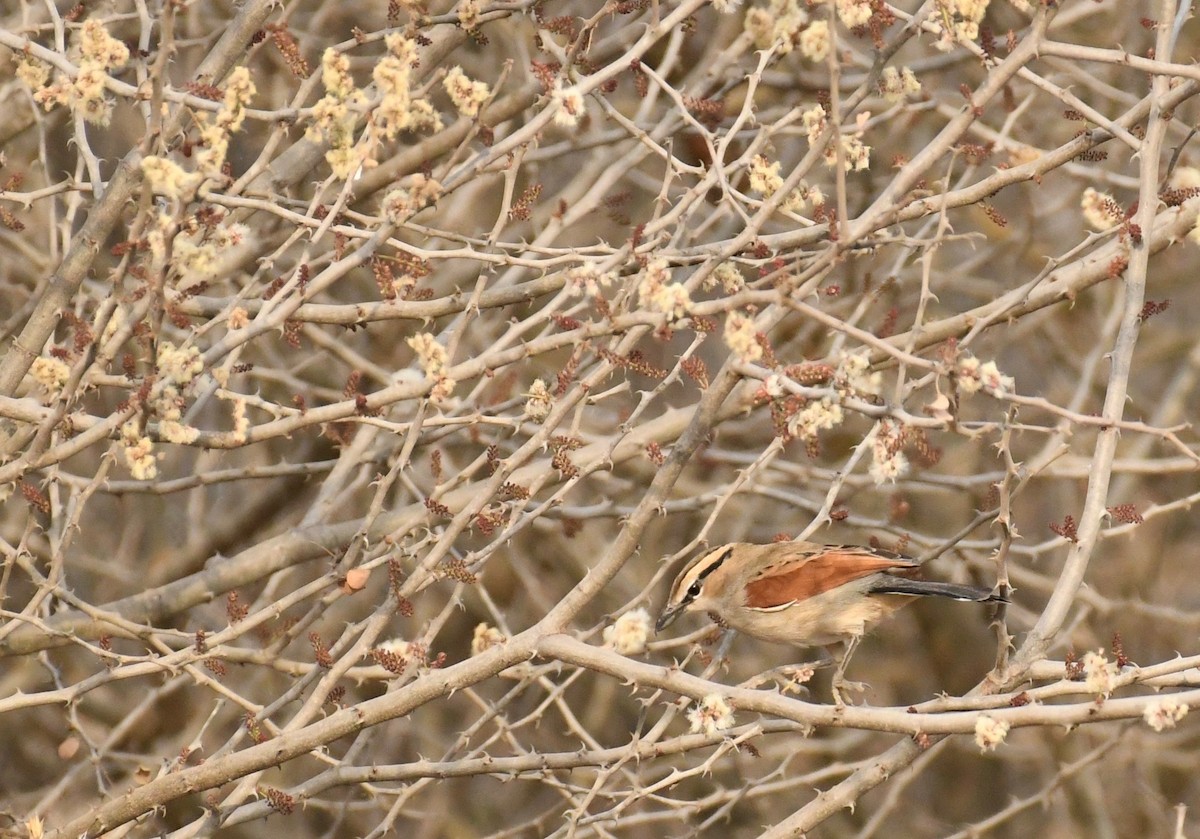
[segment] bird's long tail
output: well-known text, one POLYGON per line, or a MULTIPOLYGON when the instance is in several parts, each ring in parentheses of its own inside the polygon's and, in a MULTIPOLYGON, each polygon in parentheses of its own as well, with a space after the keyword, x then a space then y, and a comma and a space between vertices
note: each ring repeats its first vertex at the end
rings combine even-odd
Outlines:
POLYGON ((895 576, 887 575, 871 587, 871 593, 945 597, 962 601, 981 602, 1009 602, 1008 597, 990 590, 977 587, 941 582, 907 579, 895 576))

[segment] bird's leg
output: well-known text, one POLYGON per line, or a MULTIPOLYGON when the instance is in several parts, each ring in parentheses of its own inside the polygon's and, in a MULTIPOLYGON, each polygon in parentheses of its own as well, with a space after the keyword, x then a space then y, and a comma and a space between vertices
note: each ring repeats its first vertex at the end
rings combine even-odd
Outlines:
POLYGON ((850 637, 845 643, 840 655, 831 650, 830 652, 836 663, 836 667, 832 678, 831 691, 836 706, 843 708, 846 704, 841 693, 846 690, 862 693, 868 687, 863 683, 847 681, 844 677, 847 665, 861 639, 860 634, 850 637))
POLYGON ((830 648, 817 648, 820 653, 820 657, 814 661, 808 663, 803 666, 810 666, 816 668, 821 668, 836 664, 837 659, 832 653, 830 648))
POLYGON ((727 658, 729 650, 736 634, 735 630, 726 627, 722 631, 723 636, 716 652, 715 661, 723 666, 727 658))

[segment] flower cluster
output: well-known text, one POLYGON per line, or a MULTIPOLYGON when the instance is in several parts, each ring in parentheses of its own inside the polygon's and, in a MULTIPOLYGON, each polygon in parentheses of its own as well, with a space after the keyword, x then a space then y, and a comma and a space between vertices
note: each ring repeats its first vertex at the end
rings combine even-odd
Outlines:
POLYGON ((892 103, 901 102, 906 96, 915 95, 921 91, 921 84, 909 67, 904 67, 898 70, 894 67, 889 66, 883 70, 879 84, 880 91, 885 100, 892 103))
POLYGON ((421 173, 417 173, 409 177, 407 186, 397 188, 387 193, 382 200, 382 209, 386 218, 393 224, 401 224, 414 214, 436 200, 442 192, 442 186, 440 182, 421 173))
POLYGON ((1172 174, 1169 184, 1172 189, 1179 190, 1187 190, 1200 189, 1200 168, 1193 166, 1178 166, 1172 174))
POLYGON ((565 277, 569 288, 592 297, 600 295, 602 288, 606 288, 617 279, 613 272, 602 272, 591 263, 584 263, 566 270, 565 277))
POLYGON ((246 399, 238 397, 233 399, 231 411, 233 428, 232 435, 238 442, 245 443, 248 439, 250 428, 250 422, 247 413, 248 405, 246 399))
POLYGON ((164 400, 160 400, 158 411, 160 416, 159 431, 161 438, 171 443, 185 445, 193 443, 199 436, 199 430, 182 422, 182 408, 174 403, 168 403, 164 400))
POLYGON ((226 159, 231 134, 241 128, 245 119, 245 111, 256 91, 247 68, 239 66, 231 72, 226 87, 222 104, 213 118, 200 111, 195 114, 199 135, 199 142, 193 156, 197 170, 190 173, 169 159, 150 155, 143 159, 141 165, 142 172, 152 190, 158 194, 178 200, 186 200, 206 178, 220 178, 226 159))
POLYGON ((480 622, 474 629, 471 646, 471 655, 476 656, 489 649, 503 644, 506 640, 505 636, 498 628, 491 626, 485 622, 480 622))
POLYGON ((549 414, 553 405, 553 398, 545 381, 539 378, 533 382, 527 395, 527 400, 524 407, 524 416, 536 422, 543 422, 549 414))
POLYGON ((399 638, 393 638, 377 644, 372 652, 377 661, 390 658, 398 664, 402 661, 406 664, 412 662, 421 670, 427 671, 431 668, 428 648, 422 643, 415 641, 409 641, 399 638))
POLYGON ((1085 676, 1085 686, 1088 691, 1102 697, 1107 697, 1115 687, 1115 680, 1119 674, 1119 669, 1115 663, 1108 660, 1103 651, 1087 652, 1083 657, 1081 662, 1085 676))
POLYGON ((34 90, 34 99, 47 110, 61 104, 67 104, 87 121, 102 126, 107 126, 111 118, 113 103, 105 94, 107 71, 120 68, 129 60, 129 50, 122 42, 110 35, 99 20, 93 18, 86 21, 81 29, 79 70, 73 82, 61 81, 48 85, 49 70, 31 59, 23 59, 18 70, 19 77, 34 90))
POLYGON ((198 171, 211 178, 219 178, 227 156, 230 136, 241 128, 245 119, 245 111, 257 90, 251 79, 248 67, 237 67, 231 73, 227 81, 221 107, 210 122, 206 114, 199 112, 195 117, 199 126, 200 147, 194 154, 198 171))
POLYGON ((458 6, 459 23, 464 31, 473 31, 479 24, 482 11, 480 0, 461 0, 458 6))
POLYGON ((620 616, 613 625, 604 628, 603 639, 605 644, 613 647, 615 651, 623 655, 636 655, 645 652, 651 626, 651 617, 645 608, 637 608, 620 616))
POLYGON ((121 432, 122 449, 126 464, 132 476, 138 480, 151 480, 157 476, 157 457, 153 450, 153 442, 149 437, 142 434, 137 419, 129 419, 122 427, 121 432))
POLYGON ((799 36, 799 47, 802 55, 814 62, 824 61, 828 56, 832 42, 831 33, 828 22, 822 20, 818 20, 809 25, 799 36))
POLYGON ((126 327, 128 320, 128 315, 125 307, 117 304, 103 329, 99 343, 101 347, 108 345, 111 340, 121 331, 126 327))
POLYGON ((801 116, 801 123, 806 133, 810 145, 815 145, 826 128, 827 124, 827 115, 823 106, 818 104, 807 110, 801 116))
MULTIPOLYGON (((326 159, 336 177, 344 179, 352 176, 360 167, 375 164, 371 156, 376 139, 356 143, 355 132, 358 111, 366 106, 367 95, 353 83, 348 58, 333 48, 327 48, 322 57, 322 79, 327 94, 313 106, 311 123, 306 133, 308 140, 329 142, 326 159)), ((388 53, 376 62, 371 74, 381 98, 373 111, 371 120, 379 138, 392 140, 402 131, 427 129, 436 131, 442 127, 441 119, 429 102, 412 96, 412 70, 418 59, 416 43, 397 32, 384 37, 388 53)))
POLYGON ((400 131, 428 130, 435 131, 442 129, 441 119, 427 100, 414 99, 411 92, 412 70, 418 61, 416 42, 396 32, 385 37, 385 41, 389 54, 378 61, 373 70, 373 78, 382 98, 372 115, 373 123, 387 139, 394 139, 400 131))
POLYGON ((974 735, 976 744, 983 752, 992 751, 1004 742, 1010 727, 1008 723, 986 715, 980 715, 976 722, 974 735))
POLYGON ((1167 696, 1147 705, 1143 712, 1143 721, 1157 732, 1173 727, 1186 716, 1190 707, 1171 696, 1167 696))
POLYGON ((887 482, 892 482, 908 473, 909 461, 903 452, 904 436, 903 426, 881 420, 872 440, 872 463, 868 470, 870 475, 877 485, 887 482))
POLYGON ((749 181, 751 189, 769 197, 782 188, 784 181, 780 174, 781 163, 777 161, 771 163, 763 155, 756 155, 752 160, 749 169, 749 181))
POLYGON ((733 726, 733 709, 723 696, 716 694, 707 694, 687 714, 692 733, 698 733, 702 730, 705 734, 712 735, 733 726))
POLYGON ((865 26, 873 15, 869 0, 836 0, 835 5, 837 15, 843 24, 850 28, 865 26))
MULTIPOLYGON (((862 125, 854 134, 841 134, 840 141, 844 171, 860 171, 869 168, 871 147, 864 144, 861 139, 862 125)), ((823 106, 817 105, 801 114, 801 121, 810 145, 815 146, 820 142, 828 124, 827 114, 823 106)), ((823 157, 826 164, 831 167, 837 165, 838 149, 834 143, 826 143, 823 150, 823 157)))
POLYGON ((939 49, 945 51, 952 49, 956 43, 972 43, 979 35, 979 26, 985 15, 990 0, 938 0, 941 14, 933 14, 930 19, 936 30, 940 32, 940 38, 934 45, 939 49))
POLYGON ((154 409, 159 418, 159 433, 163 440, 179 444, 190 444, 199 437, 198 430, 183 423, 184 392, 203 371, 203 360, 198 348, 194 346, 176 347, 171 341, 162 341, 158 346, 157 367, 162 387, 154 403, 154 409))
MULTIPOLYGON (((1195 195, 1194 190, 1200 190, 1200 168, 1192 166, 1179 166, 1174 170, 1169 183, 1171 189, 1195 195)), ((1196 244, 1200 244, 1200 218, 1197 218, 1197 222, 1188 235, 1188 240, 1196 244)), ((1190 203, 1196 203, 1193 199, 1190 203)))
POLYGON ((778 374, 773 373, 764 379, 761 393, 766 398, 773 399, 777 399, 783 396, 785 392, 783 384, 783 378, 778 374))
POLYGON ((585 105, 582 95, 576 87, 564 87, 559 79, 552 92, 552 99, 555 104, 554 114, 553 118, 556 125, 566 128, 575 126, 585 111, 585 105))
POLYGON ((40 356, 33 361, 29 373, 38 387, 48 395, 53 396, 57 394, 67 382, 70 372, 70 368, 65 362, 53 357, 40 356))
POLYGON ((432 334, 420 333, 407 339, 406 343, 416 352, 419 363, 426 376, 435 379, 429 398, 435 403, 445 400, 453 390, 455 381, 445 373, 448 363, 448 353, 432 334))
POLYGON ((686 316, 691 306, 689 291, 681 283, 672 282, 668 264, 665 259, 656 259, 649 262, 644 268, 639 286, 639 294, 643 303, 655 310, 664 313, 673 321, 686 316))
POLYGON ((152 155, 144 157, 141 163, 141 171, 153 193, 177 200, 186 200, 199 185, 203 178, 202 174, 187 171, 169 159, 152 155))
POLYGON ((220 268, 219 259, 244 241, 249 232, 248 228, 241 224, 219 224, 209 229, 193 223, 184 226, 172 242, 172 252, 176 266, 181 273, 187 273, 197 280, 214 277, 220 268))
POLYGON ((36 99, 48 108, 53 106, 54 102, 47 104, 44 100, 47 95, 42 92, 50 77, 50 70, 49 66, 27 54, 22 54, 17 58, 16 77, 33 91, 36 99))
MULTIPOLYGON (((784 180, 779 173, 781 165, 779 161, 771 162, 761 155, 756 155, 752 160, 748 171, 751 188, 767 197, 772 196, 784 186, 784 180)), ((810 201, 815 205, 823 204, 824 198, 819 189, 810 187, 803 181, 800 186, 792 190, 781 204, 783 210, 793 212, 800 210, 810 201)))
POLYGON ((460 66, 455 66, 447 74, 443 81, 443 85, 455 106, 462 115, 469 117, 474 117, 478 115, 480 108, 490 97, 490 91, 486 82, 470 80, 460 66))
MULTIPOLYGON (((856 396, 866 397, 879 395, 882 388, 882 373, 870 371, 869 355, 865 352, 843 352, 832 377, 835 392, 818 400, 811 400, 789 418, 787 427, 789 435, 813 442, 820 431, 832 429, 844 421, 845 415, 841 404, 844 399, 856 396)), ((883 443, 876 436, 876 445, 889 449, 886 453, 877 454, 877 459, 884 461, 882 468, 891 473, 890 478, 903 474, 908 466, 901 452, 891 452, 889 447, 902 445, 902 441, 894 441, 885 433, 883 443)), ((771 376, 765 384, 765 391, 770 397, 782 393, 782 383, 777 376, 771 376)))
POLYGON ((743 363, 752 363, 761 359, 764 353, 762 345, 757 341, 757 333, 753 319, 736 311, 731 311, 725 320, 724 339, 727 346, 743 363))
POLYGON ((1002 374, 994 361, 982 362, 973 356, 964 356, 958 363, 954 370, 960 391, 970 395, 982 390, 994 396, 1002 398, 1014 392, 1015 383, 1013 377, 1002 374))
POLYGON ((365 151, 357 156, 353 151, 355 142, 354 131, 356 120, 355 110, 365 105, 366 95, 356 87, 350 74, 349 60, 343 54, 332 48, 327 48, 322 57, 322 80, 327 92, 312 108, 312 121, 306 131, 306 138, 314 142, 327 141, 331 147, 326 153, 326 159, 337 178, 348 178, 354 173, 365 155, 365 151))
POLYGON ((1089 187, 1084 190, 1081 200, 1081 206, 1085 221, 1093 228, 1101 231, 1110 229, 1123 222, 1123 216, 1120 210, 1120 206, 1110 194, 1089 187))
POLYGON ((437 375, 442 372, 448 362, 448 355, 444 347, 430 333, 421 333, 417 335, 406 339, 406 343, 417 353, 419 362, 427 375, 437 375))
POLYGON ((745 288, 745 280, 739 269, 734 264, 727 262, 722 262, 703 280, 703 289, 712 291, 719 283, 727 294, 733 294, 745 288))
POLYGON ((178 348, 169 341, 162 341, 158 347, 157 367, 159 376, 167 383, 180 388, 188 386, 203 370, 203 360, 197 346, 178 348))
POLYGON ((865 352, 843 352, 836 373, 836 380, 839 392, 846 396, 857 394, 874 396, 880 394, 882 389, 882 374, 877 371, 871 372, 869 353, 865 352))
POLYGON ((764 50, 775 47, 781 55, 789 53, 793 50, 802 29, 809 20, 808 15, 800 6, 799 0, 770 0, 766 8, 752 8, 747 11, 744 21, 744 31, 752 37, 756 49, 764 50))
POLYGON ((841 424, 844 418, 843 408, 829 396, 821 399, 811 401, 790 417, 787 425, 788 433, 800 439, 813 440, 820 431, 831 429, 841 424))
POLYGON ((244 122, 245 110, 256 92, 256 88, 251 80, 248 68, 240 66, 232 71, 227 81, 221 109, 217 113, 216 122, 232 131, 238 131, 244 122))

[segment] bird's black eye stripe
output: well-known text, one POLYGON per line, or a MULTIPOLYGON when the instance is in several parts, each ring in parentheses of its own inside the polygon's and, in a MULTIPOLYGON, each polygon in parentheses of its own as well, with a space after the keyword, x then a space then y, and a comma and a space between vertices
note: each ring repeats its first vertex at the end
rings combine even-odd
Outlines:
POLYGON ((734 549, 731 547, 724 551, 718 559, 710 564, 701 571, 687 590, 684 598, 684 602, 691 602, 700 595, 704 579, 722 565, 732 554, 734 549))
POLYGON ((722 565, 731 555, 734 549, 730 547, 714 562, 707 567, 698 575, 697 582, 701 581, 722 565))

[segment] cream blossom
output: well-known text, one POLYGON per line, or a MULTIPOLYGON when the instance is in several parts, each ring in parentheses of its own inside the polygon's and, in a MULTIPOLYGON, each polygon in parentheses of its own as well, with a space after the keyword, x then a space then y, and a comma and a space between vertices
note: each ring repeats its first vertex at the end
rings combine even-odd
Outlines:
POLYGON ((733 726, 733 709, 724 697, 714 693, 705 696, 686 714, 693 733, 703 732, 709 736, 733 726))
POLYGON ((1010 727, 1008 723, 983 714, 976 721, 974 735, 977 746, 984 752, 993 751, 1004 742, 1010 727))
POLYGON ((652 623, 650 614, 643 608, 638 608, 623 614, 611 625, 604 629, 603 636, 604 643, 611 646, 622 655, 636 655, 645 651, 652 623))
POLYGON ((1187 715, 1190 707, 1171 696, 1166 696, 1147 705, 1143 713, 1143 721, 1158 733, 1168 728, 1172 728, 1187 715))

